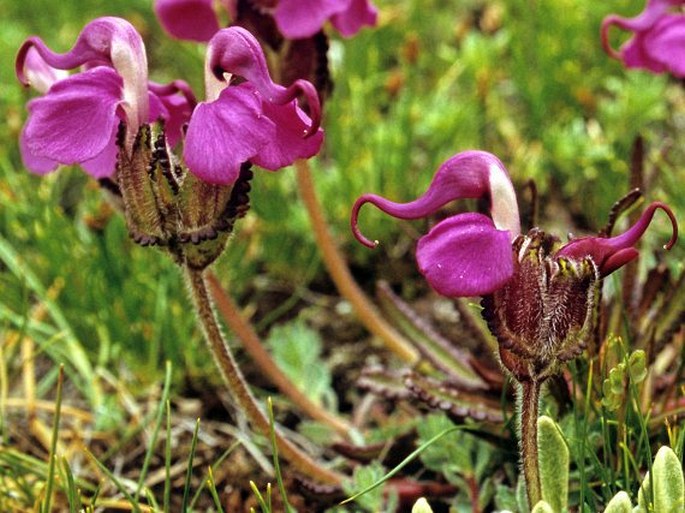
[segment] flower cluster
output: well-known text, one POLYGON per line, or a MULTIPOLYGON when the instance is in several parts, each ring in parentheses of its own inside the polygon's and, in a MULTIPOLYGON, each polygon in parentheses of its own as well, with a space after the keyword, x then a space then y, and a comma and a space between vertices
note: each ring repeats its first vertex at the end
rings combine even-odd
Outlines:
POLYGON ((668 72, 679 78, 685 78, 685 14, 683 10, 685 6, 685 0, 648 0, 645 10, 637 16, 632 18, 626 18, 616 15, 610 15, 603 20, 601 31, 601 38, 604 49, 612 57, 622 61, 629 68, 645 69, 655 73, 668 72), (634 35, 617 51, 612 47, 609 41, 609 30, 613 25, 634 35))
MULTIPOLYGON (((274 19, 280 33, 289 39, 299 39, 311 37, 321 30, 326 21, 330 20, 331 24, 345 37, 350 37, 357 33, 364 25, 371 26, 376 23, 377 12, 374 6, 367 0, 259 0, 247 2, 246 0, 222 0, 221 4, 228 13, 232 20, 236 19, 240 10, 247 4, 254 4, 259 11, 270 14, 274 19)), ((214 9, 212 0, 155 0, 155 10, 164 29, 172 36, 181 39, 206 42, 219 30, 220 24, 218 16, 214 9)))
POLYGON ((149 82, 145 49, 140 34, 124 19, 105 17, 94 20, 83 29, 72 49, 62 54, 51 51, 38 37, 30 37, 20 48, 16 62, 16 73, 22 83, 33 86, 44 95, 29 102, 29 115, 21 135, 21 153, 27 168, 41 174, 54 170, 59 164, 79 164, 93 177, 112 179, 120 191, 131 237, 142 244, 156 244, 167 247, 178 260, 202 269, 220 254, 234 221, 246 210, 250 163, 273 171, 318 153, 323 139, 318 95, 312 83, 298 79, 287 87, 273 83, 259 42, 244 28, 232 27, 218 31, 208 43, 205 65, 206 100, 198 103, 188 85, 181 80, 165 85, 149 82), (307 113, 297 104, 300 96, 306 103, 307 113))
POLYGON ((158 121, 164 122, 167 142, 171 148, 179 143, 187 126, 183 148, 183 158, 192 174, 209 183, 228 184, 235 182, 242 162, 250 161, 273 171, 292 163, 296 158, 309 158, 318 152, 324 135, 319 128, 320 112, 317 93, 310 83, 298 80, 288 88, 272 83, 261 47, 250 33, 238 27, 223 29, 214 35, 207 48, 205 70, 206 100, 198 104, 186 82, 177 81, 165 86, 149 82, 145 50, 141 37, 126 20, 108 17, 94 20, 85 27, 71 50, 63 54, 53 52, 37 37, 30 37, 20 49, 16 62, 17 75, 24 84, 33 86, 45 95, 28 103, 29 116, 21 137, 22 154, 28 169, 40 173, 54 170, 58 164, 80 164, 94 177, 108 177, 114 174, 117 151, 116 135, 120 122, 126 127, 125 148, 128 153, 141 126, 158 121), (308 115, 297 105, 297 97, 303 95, 310 110, 308 115), (68 77, 64 71, 81 67, 79 71, 68 77))
POLYGON ((361 234, 358 225, 359 210, 364 204, 371 203, 384 212, 401 219, 416 219, 431 216, 450 201, 467 198, 480 198, 489 201, 490 216, 473 212, 454 215, 438 223, 418 241, 416 252, 418 267, 429 283, 438 293, 450 297, 484 296, 484 316, 499 342, 502 362, 519 381, 544 379, 556 370, 558 364, 579 354, 593 324, 599 280, 638 257, 635 246, 648 227, 656 210, 662 209, 672 222, 673 234, 665 249, 670 249, 677 240, 677 223, 669 207, 659 201, 649 205, 636 223, 623 234, 613 237, 580 237, 563 244, 556 238, 535 229, 526 234, 521 234, 517 200, 507 169, 494 155, 480 151, 467 151, 450 158, 439 168, 426 192, 416 200, 406 203, 396 203, 374 194, 365 194, 357 200, 352 210, 351 225, 356 238, 370 248, 376 245, 361 234))

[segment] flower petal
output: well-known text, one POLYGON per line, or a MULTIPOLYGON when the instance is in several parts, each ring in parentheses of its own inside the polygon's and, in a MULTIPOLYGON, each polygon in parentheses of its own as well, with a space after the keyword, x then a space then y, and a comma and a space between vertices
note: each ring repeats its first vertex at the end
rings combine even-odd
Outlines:
POLYGON ((287 39, 300 39, 312 36, 321 30, 324 24, 331 16, 348 8, 349 0, 279 0, 274 15, 279 30, 287 39))
POLYGON ((113 140, 113 135, 119 123, 117 111, 121 98, 122 80, 113 69, 106 67, 98 67, 55 83, 44 97, 35 99, 28 103, 29 116, 24 129, 25 145, 29 155, 43 159, 51 160, 64 164, 80 164, 98 157, 113 140))
POLYGON ((364 26, 375 26, 377 21, 377 9, 367 0, 351 0, 348 8, 341 11, 331 17, 331 21, 333 25, 340 33, 343 37, 350 37, 354 35, 364 26))
POLYGON ((241 164, 253 158, 275 135, 275 128, 273 122, 262 114, 261 102, 250 87, 241 86, 225 88, 217 101, 199 104, 194 111, 187 130, 184 148, 184 159, 190 171, 203 180, 211 183, 228 184, 235 182, 238 176, 241 164))
POLYGON ((251 161, 255 164, 269 170, 277 170, 292 164, 296 159, 312 157, 319 152, 323 139, 323 130, 319 129, 316 134, 306 138, 302 138, 309 125, 309 119, 303 111, 297 107, 296 101, 292 101, 284 106, 263 102, 263 110, 265 115, 275 123, 275 134, 251 161))
POLYGON ((30 37, 24 42, 17 55, 15 66, 17 77, 27 86, 31 77, 27 75, 26 64, 29 51, 33 48, 48 65, 56 69, 69 70, 80 66, 93 67, 99 65, 111 65, 123 79, 123 88, 124 104, 129 120, 129 132, 134 135, 139 125, 147 121, 148 114, 147 91, 147 62, 144 45, 141 37, 130 23, 120 18, 112 17, 102 17, 92 21, 85 26, 71 50, 62 54, 54 52, 38 37, 30 37))
POLYGON ((372 247, 376 245, 361 234, 357 225, 359 210, 364 203, 371 203, 384 212, 400 219, 415 219, 427 217, 449 202, 457 199, 474 198, 489 198, 491 203, 491 214, 496 228, 509 231, 512 240, 520 234, 520 222, 516 195, 505 167, 498 158, 489 153, 481 151, 465 151, 454 156, 443 163, 434 176, 426 192, 416 200, 402 204, 393 202, 373 194, 362 195, 354 204, 351 217, 352 230, 356 238, 363 244, 372 247))
POLYGON ((491 219, 481 214, 468 213, 451 217, 439 223, 425 236, 420 239, 417 246, 416 256, 420 271, 435 290, 442 295, 450 297, 465 297, 489 294, 503 286, 513 275, 514 266, 510 232, 496 229, 491 219))
POLYGON ((36 174, 44 175, 57 169, 59 162, 43 157, 37 155, 30 150, 27 143, 25 133, 25 126, 20 133, 20 151, 23 164, 28 170, 36 174))
POLYGON ((54 83, 69 76, 67 71, 54 68, 46 63, 35 48, 31 47, 27 52, 23 70, 25 74, 27 82, 35 89, 44 95, 54 83))
POLYGON ((155 12, 164 30, 173 37, 180 39, 201 42, 207 42, 220 28, 219 21, 213 7, 213 0, 157 0, 154 6, 155 12))
POLYGON ((662 209, 668 216, 672 225, 672 237, 668 244, 663 247, 668 250, 676 243, 678 234, 678 226, 674 215, 668 206, 660 202, 650 204, 636 223, 623 234, 611 238, 603 237, 583 237, 572 240, 561 248, 555 255, 580 259, 589 255, 597 266, 602 277, 607 276, 638 256, 637 250, 633 247, 640 239, 648 227, 657 209, 662 209))
POLYGON ((685 15, 669 15, 661 18, 645 36, 644 41, 644 45, 645 51, 653 62, 659 63, 666 70, 675 76, 681 78, 685 78, 685 15))
POLYGON ((310 82, 300 79, 295 81, 287 88, 274 83, 271 79, 264 54, 261 47, 255 37, 249 32, 241 27, 229 27, 218 32, 209 43, 207 52, 205 81, 209 99, 226 86, 224 74, 238 75, 247 81, 269 102, 281 105, 289 103, 301 95, 305 97, 307 105, 312 122, 304 135, 308 136, 316 133, 320 124, 321 112, 320 101, 316 89, 310 82))

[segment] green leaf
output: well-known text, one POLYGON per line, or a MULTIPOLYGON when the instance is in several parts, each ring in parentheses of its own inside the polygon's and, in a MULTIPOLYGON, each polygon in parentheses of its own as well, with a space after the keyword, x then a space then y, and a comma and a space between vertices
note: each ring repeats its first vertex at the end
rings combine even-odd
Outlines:
POLYGON ((548 503, 543 500, 541 500, 533 508, 531 513, 557 513, 548 503))
POLYGON ((630 354, 628 361, 628 373, 632 382, 637 384, 643 381, 647 375, 647 360, 645 350, 637 350, 630 354))
POLYGON ((558 426, 552 419, 546 416, 541 416, 538 420, 538 441, 540 477, 542 490, 542 498, 549 504, 553 511, 562 512, 567 508, 568 500, 569 464, 570 459, 568 447, 558 426))
POLYGON ((321 360, 322 342, 317 332, 308 327, 303 320, 299 319, 291 323, 275 327, 271 331, 267 340, 267 345, 271 348, 274 359, 278 365, 299 390, 303 391, 311 400, 320 405, 327 403, 332 408, 336 408, 334 395, 331 390, 331 372, 321 360))
POLYGON ((681 513, 685 507, 685 486, 682 466, 677 456, 669 447, 663 446, 659 450, 655 458, 652 468, 653 477, 650 481, 649 471, 645 476, 638 495, 638 506, 646 511, 651 510, 647 506, 647 501, 651 500, 650 488, 654 486, 653 496, 654 500, 652 511, 663 513, 681 513))
POLYGON ((627 493, 622 490, 615 495, 607 505, 604 513, 632 513, 632 504, 630 499, 627 493))
POLYGON ((433 513, 432 509, 428 503, 425 498, 422 497, 416 501, 412 508, 411 513, 433 513))

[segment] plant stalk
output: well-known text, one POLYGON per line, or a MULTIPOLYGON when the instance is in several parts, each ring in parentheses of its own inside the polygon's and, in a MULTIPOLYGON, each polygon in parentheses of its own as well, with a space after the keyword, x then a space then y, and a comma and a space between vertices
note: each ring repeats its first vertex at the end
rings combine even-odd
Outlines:
POLYGON ((370 332, 381 339, 388 348, 404 361, 412 364, 418 362, 418 354, 409 341, 388 323, 382 317, 375 306, 368 298, 355 281, 329 230, 319 203, 311 176, 310 167, 306 160, 300 159, 295 161, 299 191, 308 213, 317 244, 321 252, 324 263, 332 279, 341 295, 351 303, 359 319, 370 332))
MULTIPOLYGON (((271 434, 271 428, 269 420, 261 409, 251 392, 220 329, 212 304, 203 271, 184 267, 197 315, 211 353, 224 379, 233 398, 244 413, 256 431, 268 438, 271 434)), ((309 456, 286 439, 279 429, 275 426, 274 434, 279 453, 299 472, 312 479, 321 482, 331 484, 337 484, 341 482, 343 476, 318 464, 309 456)))
POLYGON ((352 426, 343 419, 326 410, 312 401, 301 391, 294 384, 276 364, 269 353, 264 347, 259 337, 250 323, 245 320, 231 296, 224 290, 215 274, 207 270, 206 277, 216 308, 232 331, 243 344, 243 346, 266 377, 270 379, 273 384, 298 407, 312 418, 329 426, 344 438, 348 438, 352 426))
POLYGON ((521 459, 529 504, 531 510, 542 498, 542 493, 539 466, 538 443, 538 431, 537 424, 539 413, 539 406, 541 383, 535 380, 523 381, 518 391, 520 404, 520 445, 521 459))

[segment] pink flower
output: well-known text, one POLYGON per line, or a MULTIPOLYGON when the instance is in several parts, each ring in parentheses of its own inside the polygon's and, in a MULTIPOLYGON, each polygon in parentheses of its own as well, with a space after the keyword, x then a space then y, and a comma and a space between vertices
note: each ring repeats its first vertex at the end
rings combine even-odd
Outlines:
POLYGON ((645 69, 655 73, 668 72, 679 78, 685 78, 685 13, 681 10, 685 4, 685 0, 649 0, 643 12, 634 18, 626 18, 615 15, 610 15, 603 20, 601 31, 601 38, 604 49, 612 57, 622 61, 629 68, 645 69), (616 51, 611 47, 608 34, 610 28, 614 25, 624 30, 633 32, 633 36, 616 51))
MULTIPOLYGON (((466 151, 453 156, 440 166, 426 192, 416 200, 402 205, 373 194, 364 194, 354 204, 351 217, 352 232, 359 241, 370 248, 376 245, 361 234, 357 225, 360 208, 366 203, 371 203, 384 212, 400 219, 417 219, 427 217, 437 212, 442 206, 456 199, 477 198, 488 199, 490 207, 490 216, 477 213, 463 213, 452 216, 440 222, 418 241, 416 254, 419 270, 438 293, 450 297, 464 297, 490 294, 507 285, 515 274, 519 255, 513 255, 513 245, 526 245, 525 238, 520 232, 519 212, 515 193, 507 171, 499 159, 489 153, 481 151, 466 151)), ((673 235, 666 248, 670 249, 677 240, 677 223, 671 210, 663 203, 655 202, 648 207, 636 224, 622 234, 612 238, 586 237, 575 239, 563 246, 549 248, 550 268, 562 267, 561 260, 579 263, 590 258, 599 277, 605 277, 638 256, 638 251, 634 247, 649 225, 656 210, 663 209, 672 221, 673 235)))
MULTIPOLYGON (((345 37, 350 37, 357 33, 362 27, 375 25, 377 18, 377 10, 369 0, 279 0, 275 2, 262 0, 255 3, 260 11, 272 13, 281 34, 290 39, 301 39, 310 37, 321 31, 324 24, 328 21, 345 37)), ((163 27, 170 35, 179 39, 206 42, 218 31, 220 24, 212 0, 155 0, 155 11, 163 27)), ((228 12, 230 17, 234 20, 240 4, 243 0, 222 0, 222 5, 228 12)))
POLYGON ((242 28, 229 28, 217 32, 208 45, 205 79, 208 99, 198 105, 186 82, 176 81, 164 86, 148 81, 146 55, 141 37, 127 21, 116 18, 99 18, 85 26, 73 48, 64 54, 54 53, 37 37, 29 38, 20 49, 16 63, 17 76, 25 85, 34 84, 45 95, 28 103, 29 117, 22 132, 20 146, 26 166, 34 172, 45 173, 55 169, 58 164, 79 164, 92 176, 100 178, 113 175, 118 151, 131 153, 141 126, 161 120, 165 125, 166 141, 172 148, 183 139, 183 130, 187 126, 183 154, 189 170, 206 182, 231 185, 237 178, 242 163, 250 161, 272 171, 290 164, 296 159, 311 157, 319 151, 324 134, 320 127, 320 106, 316 90, 308 81, 298 80, 288 88, 272 83, 261 48, 254 37, 242 28), (305 97, 310 113, 306 114, 296 103, 300 95, 305 97), (120 124, 124 127, 123 141, 116 141, 120 124), (63 71, 80 67, 79 71, 68 77, 63 71), (232 77, 238 77, 242 82, 238 86, 231 85, 232 77))
MULTIPOLYGON (((141 125, 159 119, 170 120, 194 106, 194 99, 186 83, 179 82, 165 86, 148 83, 146 54, 142 40, 130 23, 118 18, 107 17, 97 19, 85 26, 71 51, 61 54, 53 52, 38 37, 30 37, 20 48, 16 61, 16 73, 22 83, 33 86, 45 95, 28 102, 29 117, 22 131, 20 145, 24 162, 29 170, 42 174, 52 171, 60 164, 80 164, 88 173, 97 178, 108 177, 114 173, 117 152, 116 135, 119 123, 126 126, 125 145, 129 150, 141 125), (70 76, 66 71, 80 67, 84 69, 70 76), (180 91, 183 95, 172 100, 180 91)), ((180 122, 170 132, 171 140, 180 138, 180 122)))

